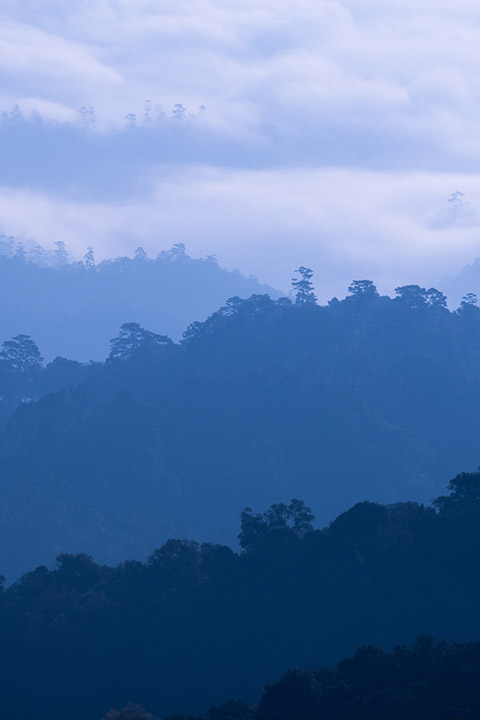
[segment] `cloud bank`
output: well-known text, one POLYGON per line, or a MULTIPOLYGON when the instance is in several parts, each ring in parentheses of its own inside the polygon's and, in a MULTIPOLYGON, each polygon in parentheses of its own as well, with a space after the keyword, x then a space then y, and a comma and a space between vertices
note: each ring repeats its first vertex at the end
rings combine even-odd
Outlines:
POLYGON ((67 4, 58 0, 14 2, 3 0, 0 15, 0 110, 5 111, 1 121, 0 220, 6 232, 31 236, 43 243, 65 238, 78 253, 94 239, 98 256, 130 251, 140 243, 155 253, 174 239, 186 242, 191 252, 216 252, 221 261, 285 287, 295 265, 308 262, 316 269, 319 285, 339 293, 349 274, 372 276, 386 287, 403 279, 433 280, 450 268, 460 268, 477 254, 480 140, 479 33, 480 7, 472 2, 378 2, 374 0, 333 1, 241 0, 232 5, 216 0, 185 1, 105 0, 67 4), (466 202, 454 208, 447 200, 456 190, 465 193, 466 202))
POLYGON ((72 199, 22 189, 0 188, 0 216, 19 238, 33 238, 48 248, 54 237, 63 240, 81 256, 89 244, 102 249, 103 257, 130 253, 139 244, 152 256, 176 242, 187 241, 190 255, 219 254, 222 262, 247 274, 254 268, 264 280, 276 287, 288 289, 293 270, 301 261, 314 267, 319 298, 324 302, 335 294, 343 296, 351 279, 373 278, 383 292, 391 293, 396 285, 416 282, 431 286, 456 267, 460 268, 477 255, 480 218, 480 177, 473 175, 455 175, 337 169, 246 170, 197 167, 187 167, 158 179, 153 190, 144 198, 139 196, 129 201, 113 202, 72 199), (459 182, 474 201, 448 202, 446 193, 459 182))

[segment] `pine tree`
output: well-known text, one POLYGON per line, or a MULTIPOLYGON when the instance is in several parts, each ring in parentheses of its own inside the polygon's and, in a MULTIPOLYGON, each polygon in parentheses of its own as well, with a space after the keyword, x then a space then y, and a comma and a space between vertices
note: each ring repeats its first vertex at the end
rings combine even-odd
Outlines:
POLYGON ((305 305, 309 304, 313 305, 317 303, 317 298, 314 292, 313 282, 312 284, 313 271, 309 268, 301 266, 295 272, 299 274, 300 278, 292 278, 292 287, 295 292, 296 304, 301 305, 305 305))

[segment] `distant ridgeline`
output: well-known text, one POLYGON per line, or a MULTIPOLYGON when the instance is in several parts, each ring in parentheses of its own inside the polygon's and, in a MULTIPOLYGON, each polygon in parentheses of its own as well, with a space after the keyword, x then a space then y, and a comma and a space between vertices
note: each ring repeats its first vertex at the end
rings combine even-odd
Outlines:
POLYGON ((51 360, 58 354, 82 361, 103 359, 108 352, 108 341, 125 321, 134 320, 154 330, 178 339, 188 324, 195 320, 205 319, 232 295, 247 297, 253 293, 266 292, 277 298, 280 293, 250 277, 244 277, 237 271, 230 272, 219 266, 214 256, 196 260, 188 256, 182 243, 175 244, 170 251, 162 251, 156 259, 149 259, 142 248, 138 248, 134 258, 122 257, 95 264, 94 248, 89 247, 82 261, 71 262, 65 243, 58 241, 54 252, 45 251, 40 245, 27 246, 4 235, 0 239, 0 339, 20 334, 34 335, 45 357, 51 360))
POLYGON ((2 592, 0 582, 0 679, 3 717, 13 720, 47 717, 51 720, 146 720, 153 717, 135 706, 107 714, 110 709, 138 703, 160 718, 174 712, 201 714, 214 704, 204 720, 478 720, 480 703, 480 477, 478 473, 462 473, 452 480, 448 491, 429 508, 412 502, 383 505, 365 502, 355 505, 323 530, 314 530, 312 512, 298 499, 272 505, 264 514, 245 509, 241 515, 240 550, 235 552, 227 546, 172 539, 153 551, 145 563, 131 560, 114 567, 96 564, 88 555, 59 554, 54 570, 39 567, 2 592), (248 706, 260 697, 265 683, 273 683, 289 669, 301 667, 309 672, 292 671, 265 690, 257 708, 248 706), (453 645, 421 637, 410 651, 404 648, 420 636, 441 636, 453 645), (332 669, 310 670, 331 665, 362 646, 362 650, 332 669), (237 697, 246 702, 226 702, 237 697))

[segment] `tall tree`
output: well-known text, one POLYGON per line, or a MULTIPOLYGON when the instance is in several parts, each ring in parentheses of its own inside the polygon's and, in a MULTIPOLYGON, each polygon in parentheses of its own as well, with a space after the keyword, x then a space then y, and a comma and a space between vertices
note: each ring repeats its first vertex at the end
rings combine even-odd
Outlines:
POLYGON ((348 288, 349 291, 353 297, 358 298, 371 298, 379 296, 377 289, 373 282, 369 280, 354 280, 348 288))
POLYGON ((84 256, 84 262, 85 266, 89 269, 91 269, 95 267, 95 261, 94 250, 93 248, 90 244, 87 248, 87 251, 84 256))
POLYGON ((41 368, 43 359, 37 346, 30 336, 24 334, 20 334, 7 341, 2 342, 2 349, 0 352, 0 359, 8 365, 12 371, 23 373, 41 368))
POLYGON ((68 252, 65 243, 62 241, 58 241, 54 243, 56 247, 55 252, 55 258, 57 266, 62 266, 68 264, 68 252))
POLYGON ((477 295, 471 292, 463 296, 459 307, 456 312, 459 314, 471 316, 475 316, 478 314, 479 310, 477 295))
POLYGON ((143 247, 139 246, 140 247, 137 247, 135 251, 135 255, 134 255, 136 260, 147 260, 147 254, 143 247))
POLYGON ((299 276, 298 278, 292 278, 292 287, 295 292, 296 304, 300 305, 311 304, 316 304, 317 300, 314 290, 312 279, 313 275, 313 271, 309 268, 302 266, 295 271, 299 276))
POLYGON ((109 360, 126 360, 131 358, 140 351, 147 351, 157 350, 162 347, 174 346, 172 340, 166 336, 156 334, 143 328, 137 323, 126 323, 121 326, 118 337, 111 340, 111 351, 109 356, 109 360))
POLYGON ((440 291, 435 288, 428 288, 426 295, 426 299, 429 306, 439 309, 447 309, 447 299, 445 295, 440 291))
POLYGON ((417 309, 423 307, 427 304, 427 299, 429 291, 417 285, 412 284, 395 288, 395 292, 397 296, 396 302, 409 309, 417 309))

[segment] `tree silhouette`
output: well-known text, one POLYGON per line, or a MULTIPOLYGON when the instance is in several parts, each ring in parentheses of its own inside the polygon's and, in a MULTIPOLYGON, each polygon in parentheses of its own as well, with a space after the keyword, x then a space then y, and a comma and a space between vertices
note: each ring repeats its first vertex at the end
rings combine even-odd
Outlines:
POLYGON ((379 296, 377 289, 373 282, 369 280, 354 280, 348 288, 349 292, 356 298, 370 298, 379 296))
POLYGON ((143 247, 139 246, 138 246, 135 251, 135 255, 134 256, 136 260, 147 260, 147 254, 143 247))
POLYGON ((411 284, 413 285, 400 286, 394 289, 397 296, 396 302, 409 309, 417 309, 423 307, 427 304, 427 292, 425 288, 411 284))
POLYGON ((303 537, 307 533, 313 531, 313 521, 315 520, 315 516, 302 500, 294 498, 289 505, 290 519, 293 525, 293 529, 298 535, 303 537))
POLYGON ((477 294, 473 293, 468 293, 464 296, 463 296, 459 307, 456 312, 464 316, 473 317, 477 315, 479 311, 477 294))
POLYGON ((241 530, 239 536, 239 542, 241 548, 248 551, 256 547, 264 537, 268 529, 268 527, 263 515, 259 514, 253 514, 252 508, 246 506, 241 514, 241 530))
POLYGON ((448 489, 451 495, 438 497, 433 503, 441 513, 446 514, 468 511, 466 512, 476 511, 480 505, 480 468, 478 472, 464 472, 459 474, 449 482, 448 489))
POLYGON ((128 705, 120 711, 114 710, 109 711, 103 720, 158 720, 155 716, 148 712, 142 707, 140 705, 136 705, 132 703, 128 703, 128 705))
POLYGON ((39 369, 43 359, 37 346, 29 335, 20 334, 7 341, 3 341, 0 357, 9 367, 12 371, 23 373, 39 369))
POLYGON ((429 306, 441 309, 447 309, 447 299, 445 295, 440 291, 435 288, 429 288, 426 293, 426 299, 429 306))
POLYGON ((65 583, 79 591, 84 591, 93 586, 100 576, 99 566, 95 564, 91 556, 84 553, 75 554, 63 553, 57 556, 56 563, 56 571, 59 582, 63 584, 65 583))
POLYGON ((292 287, 295 292, 296 304, 301 305, 312 304, 316 304, 317 298, 314 292, 313 282, 312 284, 313 271, 309 268, 302 266, 295 271, 299 276, 299 278, 292 278, 292 287))
POLYGON ((111 351, 109 357, 109 361, 130 359, 141 351, 145 352, 154 351, 164 347, 174 346, 172 340, 166 336, 156 334, 143 328, 137 323, 126 323, 121 326, 118 337, 111 340, 111 351))
POLYGON ((62 266, 68 264, 68 254, 65 243, 62 241, 58 241, 54 243, 56 247, 55 252, 55 258, 57 266, 62 266))
POLYGON ((268 533, 273 530, 287 530, 299 537, 303 537, 307 533, 313 531, 313 522, 315 517, 303 501, 293 498, 289 505, 282 503, 274 503, 264 514, 254 514, 250 507, 245 508, 241 514, 241 531, 239 535, 240 546, 245 550, 249 551, 260 545, 268 533))
POLYGON ((89 269, 91 269, 95 267, 95 263, 94 250, 93 248, 90 244, 87 248, 87 251, 84 256, 84 262, 85 266, 89 269))
POLYGON ((174 243, 169 253, 171 258, 176 261, 184 261, 188 259, 186 252, 186 247, 184 243, 178 242, 179 243, 174 243))

